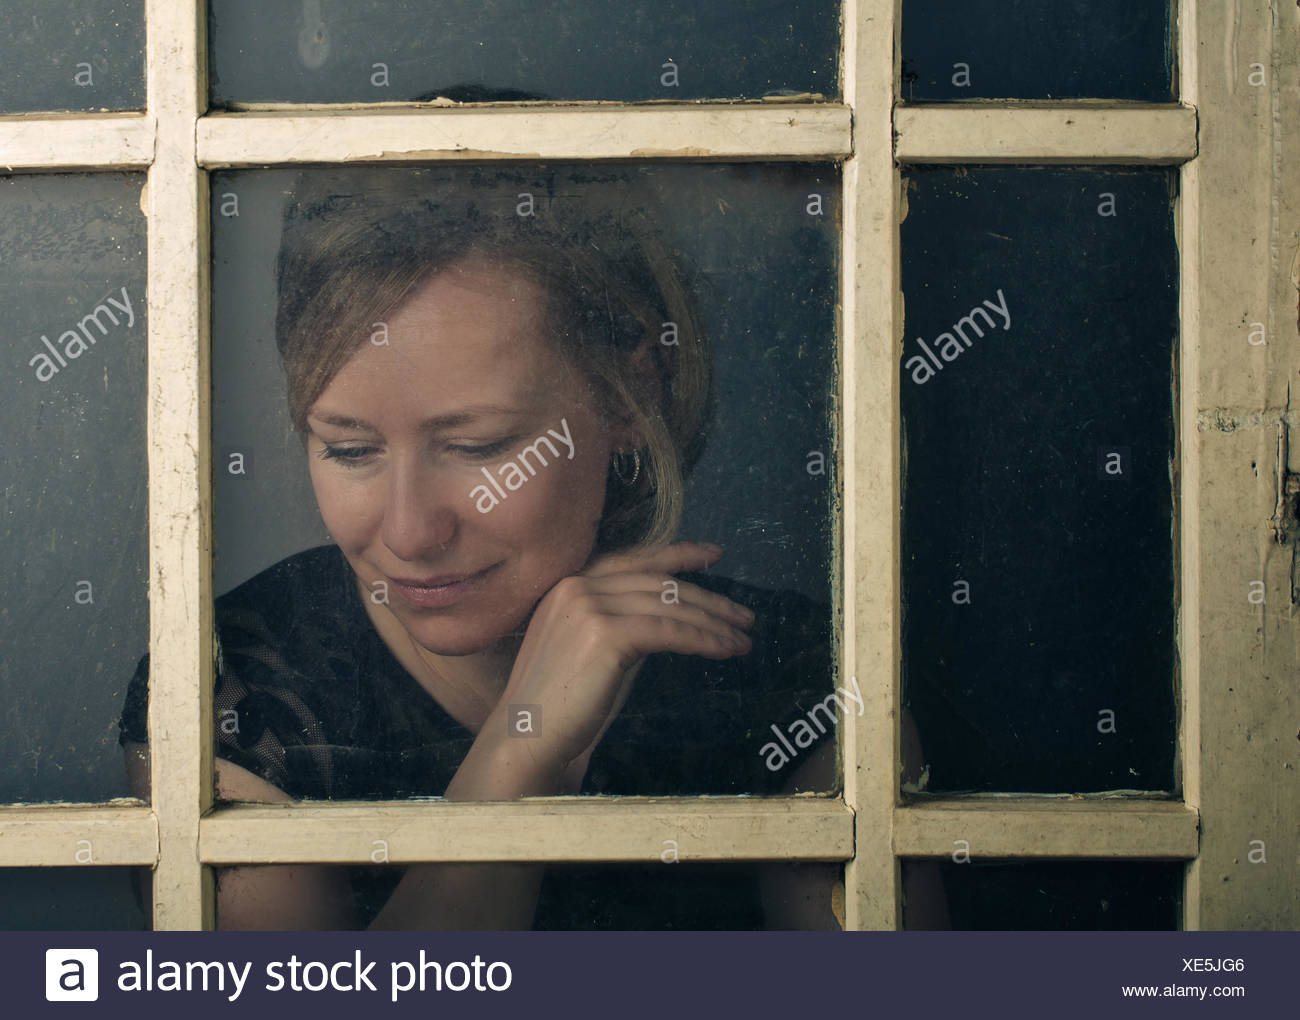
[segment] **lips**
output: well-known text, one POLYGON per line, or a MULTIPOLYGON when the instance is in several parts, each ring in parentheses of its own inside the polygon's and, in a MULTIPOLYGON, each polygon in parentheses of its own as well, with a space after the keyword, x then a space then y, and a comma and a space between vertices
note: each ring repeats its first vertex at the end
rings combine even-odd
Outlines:
POLYGON ((437 575, 433 577, 421 579, 408 579, 394 577, 390 578, 396 583, 407 587, 426 588, 440 587, 460 582, 475 576, 483 571, 478 572, 437 575))
POLYGON ((430 609, 448 607, 458 602, 467 595, 479 589, 485 577, 497 564, 473 574, 446 574, 415 580, 392 579, 394 587, 403 600, 413 608, 430 609))

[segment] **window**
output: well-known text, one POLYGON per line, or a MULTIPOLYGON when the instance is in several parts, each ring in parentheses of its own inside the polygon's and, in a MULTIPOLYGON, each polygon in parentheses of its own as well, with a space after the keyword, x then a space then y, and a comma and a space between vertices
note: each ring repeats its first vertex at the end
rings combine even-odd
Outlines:
MULTIPOLYGON (((556 91, 557 98, 459 107, 438 99, 441 79, 386 105, 357 105, 372 83, 326 94, 281 93, 209 80, 226 58, 206 51, 206 5, 144 4, 146 112, 31 115, 20 104, 0 119, 0 162, 13 176, 147 173, 147 395, 151 803, 14 804, 0 810, 0 862, 11 879, 23 868, 153 868, 155 929, 214 927, 214 868, 273 862, 372 864, 376 831, 388 832, 387 862, 458 861, 655 864, 669 839, 684 864, 801 861, 843 864, 842 924, 849 929, 901 928, 908 877, 943 861, 955 923, 999 927, 978 904, 983 874, 961 871, 963 852, 1011 890, 1033 875, 1049 899, 1065 885, 1086 887, 1079 903, 1035 908, 1048 925, 1104 926, 1109 875, 1150 886, 1150 902, 1113 922, 1208 929, 1295 927, 1293 837, 1300 825, 1294 773, 1296 645, 1290 634, 1296 511, 1289 447, 1289 379, 1298 343, 1293 275, 1287 272, 1298 184, 1283 172, 1294 149, 1296 38, 1266 10, 1228 13, 1218 3, 1184 2, 1168 32, 1173 92, 1138 70, 1116 100, 1095 100, 1091 81, 1024 101, 1016 83, 979 82, 993 98, 956 103, 963 63, 976 83, 980 64, 942 44, 912 51, 908 0, 849 0, 842 9, 838 87, 822 86, 829 65, 813 44, 828 22, 803 20, 796 38, 813 53, 803 71, 776 82, 769 74, 707 88, 719 101, 652 103, 643 91, 592 103, 576 81, 506 86, 556 91), (211 320, 214 180, 348 164, 401 167, 622 162, 654 167, 806 163, 841 183, 840 298, 836 448, 826 452, 841 486, 831 590, 837 624, 837 681, 859 683, 865 711, 839 715, 840 785, 835 793, 769 798, 559 798, 549 801, 213 804, 213 471, 218 466, 211 320), (1134 746, 1173 774, 1121 788, 1104 767, 1091 779, 1008 786, 1004 776, 960 777, 927 794, 928 733, 919 757, 904 726, 903 527, 903 360, 917 331, 928 337, 990 295, 974 284, 922 313, 902 307, 907 280, 900 240, 927 200, 902 182, 1023 180, 1049 166, 1115 195, 1140 178, 1170 210, 1177 247, 1175 409, 1172 482, 1174 630, 1152 643, 1149 690, 1176 685, 1176 729, 1134 746)), ((336 37, 303 22, 292 42, 314 60, 336 37)), ((1128 574, 1115 566, 1117 591, 1165 583, 1128 574)), ((214 1, 213 47, 232 25, 214 1)), ((32 664, 5 659, 6 679, 17 684, 32 664)), ((306 3, 302 12, 328 26, 331 5, 306 3)), ((945 369, 979 357, 979 339, 945 369)), ((1276 16, 1294 28, 1295 10, 1284 6, 1276 16)), ((103 106, 139 108, 131 95, 103 106)), ((1158 29, 1139 37, 1165 46, 1158 29)))
POLYGON ((17 0, 7 6, 6 31, 0 42, 0 114, 72 111, 82 112, 143 110, 145 106, 144 43, 144 0, 94 0, 89 4, 70 0, 17 0))
POLYGON ((1176 795, 1177 656, 1174 558, 1178 533, 1175 494, 1178 322, 1178 264, 1175 234, 1176 173, 1164 167, 1130 168, 916 166, 905 171, 909 210, 901 228, 902 284, 908 326, 902 353, 903 497, 903 691, 926 751, 927 793, 970 790, 1057 793, 1129 790, 1176 795))
POLYGON ((10 715, 6 724, 10 761, 0 780, 0 802, 95 802, 128 795, 115 734, 103 722, 120 708, 118 677, 130 669, 132 650, 148 640, 146 439, 145 430, 147 309, 144 214, 139 210, 145 175, 133 172, 92 174, 15 174, 0 180, 0 242, 9 254, 0 267, 0 282, 12 343, 3 383, 7 440, 3 454, 6 510, 5 575, 11 580, 0 625, 10 715), (87 533, 89 519, 104 521, 112 542, 87 533))

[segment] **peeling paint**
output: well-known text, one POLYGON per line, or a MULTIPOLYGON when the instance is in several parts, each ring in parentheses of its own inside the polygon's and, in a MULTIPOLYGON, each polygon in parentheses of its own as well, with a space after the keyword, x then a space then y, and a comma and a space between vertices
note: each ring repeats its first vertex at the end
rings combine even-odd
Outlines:
POLYGON ((635 157, 708 157, 716 155, 715 150, 699 147, 686 147, 675 149, 651 148, 639 148, 631 151, 630 156, 635 157))
MULTIPOLYGON (((1275 540, 1279 545, 1286 541, 1287 522, 1285 488, 1287 475, 1288 453, 1288 427, 1280 420, 1277 425, 1277 449, 1274 481, 1276 494, 1273 520, 1275 540)), ((1288 405, 1289 403, 1289 384, 1288 386, 1288 405)))
POLYGON ((1230 95, 1236 95, 1237 38, 1240 20, 1240 0, 1224 0, 1225 8, 1231 8, 1231 17, 1229 21, 1229 30, 1224 35, 1224 52, 1223 56, 1225 77, 1230 95))
POLYGON ((1200 409, 1197 413, 1198 432, 1218 431, 1222 433, 1229 433, 1279 427, 1282 423, 1292 428, 1299 423, 1296 414, 1287 409, 1256 411, 1237 410, 1225 408, 1200 409))
POLYGON ((345 161, 362 161, 366 160, 407 162, 414 159, 430 160, 465 159, 526 159, 539 160, 543 158, 539 152, 517 152, 460 148, 450 149, 436 149, 412 151, 408 150, 397 151, 385 150, 378 153, 347 154, 345 161))
POLYGON ((781 103, 796 102, 825 101, 825 95, 818 92, 802 92, 785 94, 765 95, 760 98, 763 103, 781 103))

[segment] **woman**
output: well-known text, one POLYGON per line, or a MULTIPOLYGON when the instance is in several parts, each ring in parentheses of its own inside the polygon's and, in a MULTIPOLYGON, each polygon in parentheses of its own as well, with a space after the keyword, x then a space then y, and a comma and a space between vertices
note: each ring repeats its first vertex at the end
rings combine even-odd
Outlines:
MULTIPOLYGON (((472 171, 468 189, 432 188, 429 174, 383 171, 305 177, 287 216, 278 267, 277 341, 287 376, 290 420, 304 440, 317 504, 336 544, 291 556, 216 601, 221 656, 215 703, 218 797, 273 802, 307 797, 390 798, 424 795, 479 801, 584 792, 625 794, 774 793, 833 787, 833 740, 823 740, 780 771, 759 753, 773 725, 801 716, 831 693, 827 612, 804 599, 700 575, 723 555, 718 546, 676 541, 684 480, 700 451, 710 409, 711 358, 677 274, 629 205, 625 186, 603 201, 597 187, 577 201, 535 201, 551 182, 472 171)), ((525 864, 423 864, 400 868, 243 867, 219 876, 218 923, 221 928, 462 928, 723 926, 832 927, 833 866, 780 866, 721 877, 662 861, 656 845, 641 873, 525 864)), ((147 797, 146 656, 133 682, 121 728, 134 790, 147 797)))

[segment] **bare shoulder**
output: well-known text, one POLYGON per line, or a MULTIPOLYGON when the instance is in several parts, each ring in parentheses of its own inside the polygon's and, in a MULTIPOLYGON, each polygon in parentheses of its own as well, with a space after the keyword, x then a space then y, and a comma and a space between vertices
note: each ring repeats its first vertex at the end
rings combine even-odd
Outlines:
POLYGON ((218 758, 216 762, 216 797, 221 800, 270 803, 289 802, 293 800, 288 794, 265 779, 229 761, 218 758))
MULTIPOLYGON (((358 926, 349 880, 345 868, 313 864, 255 865, 219 869, 217 880, 217 928, 224 930, 348 930, 358 926)), ((293 798, 263 778, 227 760, 216 759, 216 796, 218 800, 263 803, 293 802, 293 798)), ((130 740, 124 744, 129 787, 132 795, 148 801, 150 794, 150 758, 148 745, 130 740)), ((143 884, 146 911, 151 910, 152 874, 146 869, 143 884)))
MULTIPOLYGON (((265 779, 234 763, 218 758, 215 763, 216 779, 216 798, 220 800, 267 803, 288 802, 294 800, 288 794, 265 779)), ((150 797, 151 784, 149 744, 126 740, 123 746, 129 789, 133 796, 146 800, 150 797)))

